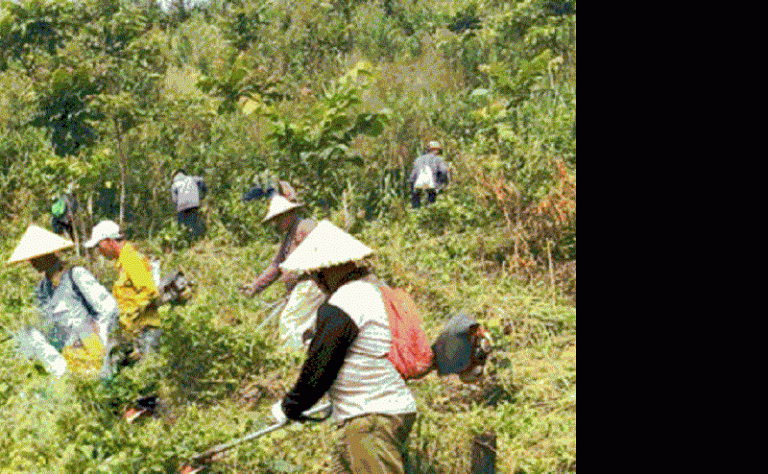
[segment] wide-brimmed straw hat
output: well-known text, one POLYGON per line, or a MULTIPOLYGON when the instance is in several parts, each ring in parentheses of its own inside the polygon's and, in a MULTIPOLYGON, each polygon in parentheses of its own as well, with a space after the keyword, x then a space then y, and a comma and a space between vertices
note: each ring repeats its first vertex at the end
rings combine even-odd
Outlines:
POLYGON ((74 243, 69 240, 36 225, 32 224, 28 228, 7 263, 12 263, 30 260, 40 256, 53 253, 70 248, 74 248, 74 243))
POLYGON ((372 254, 373 250, 351 235, 336 226, 327 220, 322 220, 305 239, 288 257, 280 266, 281 270, 305 273, 346 263, 360 260, 372 254))
POLYGON ((267 223, 274 218, 291 210, 302 206, 302 204, 292 202, 279 194, 275 194, 271 200, 267 215, 263 220, 263 223, 267 223))

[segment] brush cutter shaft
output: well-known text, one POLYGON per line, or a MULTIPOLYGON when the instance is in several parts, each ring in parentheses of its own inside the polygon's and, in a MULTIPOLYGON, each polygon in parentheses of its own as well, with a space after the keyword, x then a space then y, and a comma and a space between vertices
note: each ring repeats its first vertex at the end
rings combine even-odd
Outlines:
POLYGON ((281 313, 285 306, 287 302, 287 298, 283 298, 278 300, 267 307, 271 312, 262 322, 257 328, 255 332, 259 333, 268 323, 281 313))
POLYGON ((203 460, 230 449, 235 446, 262 436, 277 430, 288 424, 288 420, 287 422, 278 423, 229 442, 218 445, 201 454, 194 457, 193 461, 203 460))
MULTIPOLYGON (((210 458, 217 454, 228 450, 235 446, 260 437, 275 431, 290 424, 290 420, 286 420, 286 421, 272 425, 229 442, 218 445, 201 454, 195 456, 192 460, 196 462, 210 458)), ((313 407, 302 414, 309 417, 316 414, 330 409, 330 402, 313 407)))

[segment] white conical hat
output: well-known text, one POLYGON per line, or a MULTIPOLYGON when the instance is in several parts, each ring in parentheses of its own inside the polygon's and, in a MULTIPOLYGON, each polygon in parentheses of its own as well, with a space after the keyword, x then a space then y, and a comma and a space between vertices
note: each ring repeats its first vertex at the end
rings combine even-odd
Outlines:
POLYGON ((28 228, 7 263, 12 263, 30 260, 37 257, 74 247, 73 242, 36 225, 32 224, 28 228))
POLYGON ((322 220, 306 238, 288 257, 280 266, 281 269, 288 271, 306 272, 354 261, 360 260, 373 253, 373 250, 349 234, 327 220, 322 220))
POLYGON ((293 209, 301 206, 301 204, 291 202, 287 199, 279 194, 275 194, 271 200, 268 212, 266 216, 263 221, 264 224, 277 216, 293 209))

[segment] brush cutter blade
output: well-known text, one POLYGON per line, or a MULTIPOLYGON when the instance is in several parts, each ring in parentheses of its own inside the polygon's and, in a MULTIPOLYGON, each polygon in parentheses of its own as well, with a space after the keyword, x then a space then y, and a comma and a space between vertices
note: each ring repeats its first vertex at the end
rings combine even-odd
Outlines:
POLYGON ((480 325, 476 320, 462 313, 459 313, 451 318, 433 346, 435 357, 435 361, 439 375, 457 374, 469 368, 471 364, 473 350, 471 332, 480 325))

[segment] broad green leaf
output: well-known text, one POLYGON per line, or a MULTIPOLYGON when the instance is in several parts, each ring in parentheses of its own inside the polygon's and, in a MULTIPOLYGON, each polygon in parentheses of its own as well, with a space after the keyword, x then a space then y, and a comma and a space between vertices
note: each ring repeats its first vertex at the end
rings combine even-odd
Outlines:
POLYGON ((256 100, 249 98, 242 98, 240 102, 241 108, 242 113, 246 116, 248 116, 252 114, 261 108, 263 104, 260 100, 256 100))
POLYGON ((68 88, 70 84, 71 77, 68 72, 62 68, 58 68, 53 74, 51 78, 51 82, 52 88, 55 92, 60 92, 68 88))

